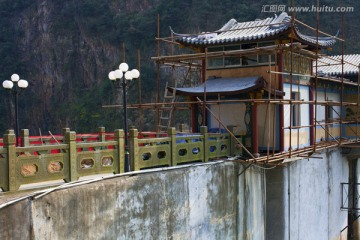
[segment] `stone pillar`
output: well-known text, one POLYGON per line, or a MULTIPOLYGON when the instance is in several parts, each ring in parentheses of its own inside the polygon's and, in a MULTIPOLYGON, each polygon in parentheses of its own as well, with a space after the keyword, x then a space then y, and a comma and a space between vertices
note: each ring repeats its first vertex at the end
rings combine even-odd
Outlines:
POLYGON ((72 131, 69 131, 65 132, 65 141, 67 145, 68 143, 68 160, 67 167, 68 165, 67 177, 65 180, 66 182, 70 182, 78 180, 77 167, 77 158, 76 139, 76 132, 72 131))
POLYGON ((139 157, 138 152, 139 152, 138 145, 138 130, 136 129, 130 129, 129 132, 129 151, 130 171, 136 170, 140 170, 139 167, 138 161, 139 157))
POLYGON ((117 164, 117 172, 115 173, 124 173, 124 135, 124 131, 121 129, 116 129, 114 135, 115 141, 117 141, 116 149, 118 158, 116 162, 117 164))
POLYGON ((105 131, 105 127, 100 127, 98 128, 99 140, 101 142, 105 142, 106 140, 105 131))
POLYGON ((200 132, 203 136, 203 145, 204 157, 203 162, 208 162, 209 158, 209 154, 208 137, 208 130, 207 126, 201 126, 200 128, 200 132))
POLYGON ((29 130, 27 129, 22 129, 20 135, 21 133, 21 139, 22 147, 26 147, 30 146, 29 137, 29 130))
POLYGON ((5 191, 13 191, 18 190, 19 186, 16 181, 16 137, 14 131, 15 130, 8 130, 6 134, 4 136, 4 148, 6 149, 7 159, 7 167, 5 171, 6 178, 7 182, 6 186, 4 188, 5 191))
POLYGON ((168 137, 170 137, 171 141, 171 148, 170 146, 171 152, 171 159, 170 166, 176 166, 177 164, 177 160, 176 143, 176 129, 173 127, 169 128, 167 130, 168 137))

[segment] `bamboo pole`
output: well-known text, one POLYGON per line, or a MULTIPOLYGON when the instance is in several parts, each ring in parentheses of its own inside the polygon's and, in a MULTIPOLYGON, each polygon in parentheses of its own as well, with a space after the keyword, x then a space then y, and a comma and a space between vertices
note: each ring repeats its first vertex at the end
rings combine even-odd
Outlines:
MULTIPOLYGON (((359 111, 360 95, 360 65, 359 63, 358 70, 358 80, 357 95, 357 105, 356 110, 357 108, 356 113, 356 136, 358 136, 358 125, 359 119, 358 121, 359 111)), ((358 140, 358 137, 355 139, 358 140)))
MULTIPOLYGON (((290 97, 289 95, 290 100, 289 105, 290 103, 290 123, 289 146, 289 155, 291 158, 292 144, 292 133, 293 117, 293 102, 292 104, 293 86, 293 31, 290 36, 291 47, 290 50, 290 72, 289 76, 290 84, 290 97)), ((291 22, 293 28, 294 26, 294 16, 293 15, 291 22)))
POLYGON ((268 55, 269 69, 269 78, 268 93, 269 91, 268 97, 268 101, 269 99, 267 106, 267 118, 266 118, 268 122, 268 128, 267 145, 267 155, 269 158, 270 152, 270 131, 271 127, 270 114, 270 108, 271 92, 272 78, 272 74, 270 73, 271 69, 271 55, 268 55))
MULTIPOLYGON (((275 131, 276 133, 276 126, 277 120, 276 115, 276 109, 277 105, 274 105, 273 108, 274 109, 273 112, 274 117, 273 124, 273 142, 272 149, 273 147, 272 155, 276 154, 275 153, 276 136, 275 131)), ((275 50, 274 56, 275 54, 275 62, 276 64, 274 69, 278 71, 279 67, 279 61, 277 52, 275 50)), ((278 86, 279 82, 279 80, 278 75, 275 75, 275 86, 278 86)), ((274 98, 276 101, 277 96, 275 93, 274 98)), ((280 124, 279 125, 280 127, 280 124)))
MULTIPOLYGON (((238 56, 245 55, 259 53, 273 52, 274 50, 285 49, 290 48, 290 44, 282 44, 278 45, 275 45, 259 47, 248 49, 233 50, 225 51, 212 52, 208 52, 207 55, 208 58, 213 57, 240 55, 238 56)), ((157 61, 168 61, 173 60, 171 61, 190 60, 200 60, 205 58, 205 52, 201 53, 196 53, 186 54, 167 56, 163 56, 151 57, 152 60, 157 61)), ((295 43, 294 42, 293 47, 299 51, 301 51, 304 49, 297 49, 302 46, 301 43, 295 43)))
MULTIPOLYGON (((318 61, 319 47, 318 43, 319 33, 319 13, 317 10, 316 17, 316 47, 315 52, 316 56, 315 63, 315 102, 314 107, 315 105, 314 122, 315 123, 314 130, 314 138, 313 140, 314 146, 313 150, 315 153, 316 149, 316 142, 317 130, 316 132, 317 124, 317 110, 318 92, 318 61)), ((317 2, 317 8, 319 4, 319 0, 317 2)))
MULTIPOLYGON (((344 93, 344 41, 342 41, 342 68, 341 85, 341 94, 340 99, 341 101, 340 112, 343 113, 343 109, 344 93)), ((341 144, 343 133, 342 124, 343 118, 342 114, 340 114, 340 143, 338 144, 342 145, 341 144)), ((344 40, 344 14, 342 14, 342 37, 344 40)))
POLYGON ((206 104, 207 98, 206 91, 207 73, 206 69, 208 64, 207 59, 208 50, 209 49, 205 48, 205 57, 203 67, 203 84, 204 88, 203 99, 204 97, 203 111, 202 109, 203 114, 202 125, 205 126, 206 124, 206 104))
MULTIPOLYGON (((172 105, 170 104, 179 105, 183 105, 194 104, 198 102, 196 101, 181 101, 183 102, 163 103, 150 103, 134 104, 130 104, 129 103, 128 108, 136 108, 140 107, 149 108, 157 108, 157 106, 162 105, 172 105)), ((251 103, 266 104, 270 101, 267 99, 250 99, 238 100, 235 99, 231 100, 221 100, 220 102, 223 103, 245 103, 249 102, 251 103)), ((313 104, 316 102, 314 101, 295 101, 288 99, 271 99, 270 102, 276 104, 280 105, 284 105, 289 104, 290 100, 294 103, 301 104, 313 104)), ((332 102, 321 101, 317 101, 316 105, 325 106, 329 105, 334 106, 340 106, 341 102, 332 101, 332 102)), ((357 106, 357 103, 349 102, 343 102, 343 106, 357 106)), ((106 108, 123 107, 123 105, 104 105, 101 107, 106 108)), ((209 100, 208 99, 207 104, 218 104, 219 102, 218 100, 209 100)))
MULTIPOLYGON (((156 103, 160 103, 160 64, 161 63, 157 62, 157 88, 156 103)), ((155 122, 156 128, 156 132, 158 132, 160 131, 159 127, 160 123, 159 114, 159 110, 160 109, 156 108, 156 124, 155 122)), ((160 16, 158 13, 157 18, 157 37, 160 38, 160 16)), ((160 55, 160 41, 157 41, 157 57, 161 56, 160 55)))
MULTIPOLYGON (((142 103, 141 84, 141 74, 138 79, 138 100, 140 107, 142 103)), ((142 129, 143 112, 141 106, 139 109, 139 130, 141 133, 142 129)), ((141 53, 139 48, 138 50, 138 69, 140 73, 141 71, 141 53)))

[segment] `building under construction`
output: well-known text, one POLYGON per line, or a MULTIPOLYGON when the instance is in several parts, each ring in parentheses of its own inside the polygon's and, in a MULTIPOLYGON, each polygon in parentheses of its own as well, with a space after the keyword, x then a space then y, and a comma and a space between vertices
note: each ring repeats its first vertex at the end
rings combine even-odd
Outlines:
MULTIPOLYGON (((273 197, 288 200, 281 201, 273 206, 275 210, 285 213, 281 216, 289 219, 285 221, 288 225, 293 213, 290 209, 291 202, 295 200, 301 208, 301 203, 286 195, 291 189, 290 179, 294 178, 300 184, 303 178, 313 179, 315 185, 317 180, 307 172, 294 174, 285 169, 298 160, 325 162, 338 157, 339 167, 347 169, 343 175, 334 177, 327 172, 336 184, 328 189, 341 189, 332 196, 327 196, 330 203, 332 197, 339 199, 338 207, 346 211, 348 224, 341 232, 351 238, 356 236, 355 226, 358 218, 358 181, 357 152, 360 133, 359 122, 359 55, 344 55, 344 20, 342 19, 342 33, 331 34, 320 31, 317 26, 312 27, 283 12, 279 15, 261 20, 257 19, 249 22, 241 22, 231 19, 217 31, 194 34, 184 34, 170 28, 171 36, 163 38, 158 35, 158 56, 152 58, 158 65, 158 80, 157 127, 158 133, 177 123, 173 120, 174 111, 187 110, 191 120, 187 124, 189 132, 198 133, 201 126, 207 126, 210 132, 228 132, 232 135, 243 135, 237 146, 242 149, 239 160, 267 167, 281 166, 275 177, 281 176, 282 193, 273 197), (172 80, 167 83, 163 100, 160 97, 160 89, 164 84, 159 81, 162 67, 167 67, 172 73, 172 80), (336 44, 341 44, 342 54, 335 56, 327 56, 324 51, 330 49, 336 44), (171 54, 164 56, 159 55, 161 46, 170 50, 171 54), (176 69, 182 69, 183 80, 176 79, 176 69), (300 28, 312 31, 312 36, 302 34, 300 28), (328 154, 334 151, 340 155, 333 157, 328 154), (187 50, 186 54, 180 53, 183 48, 187 50)), ((316 167, 312 166, 310 171, 315 175, 320 166, 316 167)), ((267 178, 267 186, 273 187, 271 179, 267 178)), ((269 233, 268 236, 279 237, 278 233, 269 233)))

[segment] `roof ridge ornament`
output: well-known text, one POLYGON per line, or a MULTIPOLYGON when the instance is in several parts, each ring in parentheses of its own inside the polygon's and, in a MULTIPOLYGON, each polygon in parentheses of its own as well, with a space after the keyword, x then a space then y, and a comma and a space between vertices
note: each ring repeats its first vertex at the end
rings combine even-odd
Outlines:
POLYGON ((289 21, 288 20, 289 16, 286 12, 282 12, 278 17, 275 13, 274 19, 271 22, 269 27, 272 29, 277 29, 282 28, 291 22, 289 21))
POLYGON ((227 23, 223 25, 223 27, 218 30, 220 32, 229 30, 238 22, 233 18, 231 19, 227 22, 227 23))

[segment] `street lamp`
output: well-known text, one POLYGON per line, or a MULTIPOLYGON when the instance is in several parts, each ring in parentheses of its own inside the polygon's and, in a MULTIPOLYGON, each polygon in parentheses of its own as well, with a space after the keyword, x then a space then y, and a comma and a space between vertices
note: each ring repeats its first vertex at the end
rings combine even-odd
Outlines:
MULTIPOLYGON (((20 90, 28 87, 28 83, 26 80, 20 79, 19 75, 17 74, 13 74, 11 77, 11 81, 9 80, 4 80, 2 84, 3 88, 4 88, 11 91, 14 97, 15 111, 15 127, 16 139, 19 137, 19 129, 18 110, 18 95, 20 90)), ((18 144, 18 140, 16 140, 16 144, 17 146, 18 144)))
POLYGON ((122 80, 123 95, 124 113, 124 127, 125 149, 125 164, 124 171, 129 173, 130 169, 129 153, 128 144, 128 133, 127 116, 127 112, 126 89, 127 85, 131 82, 132 79, 139 78, 140 74, 140 72, 136 69, 135 69, 128 71, 129 67, 127 63, 122 63, 119 65, 119 69, 112 71, 108 74, 109 79, 114 83, 118 80, 116 79, 122 80))

